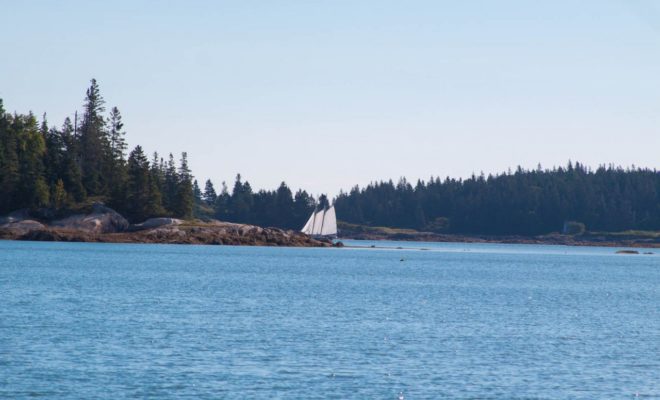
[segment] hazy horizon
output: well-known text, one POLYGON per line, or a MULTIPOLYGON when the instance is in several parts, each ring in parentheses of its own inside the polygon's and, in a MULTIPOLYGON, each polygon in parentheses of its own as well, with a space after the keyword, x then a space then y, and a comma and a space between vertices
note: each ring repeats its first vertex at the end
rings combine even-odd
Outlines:
POLYGON ((188 152, 190 165, 200 184, 209 177, 218 186, 225 180, 230 188, 238 172, 256 189, 274 189, 283 179, 293 189, 303 188, 316 195, 324 192, 332 196, 357 184, 405 177, 412 182, 432 176, 464 178, 474 174, 504 173, 507 169, 563 166, 570 159, 594 168, 601 164, 657 168, 660 139, 660 5, 651 1, 609 1, 533 3, 515 1, 456 4, 418 1, 401 4, 395 2, 269 3, 184 2, 162 6, 149 2, 105 4, 81 2, 4 4, 5 20, 0 29, 0 42, 7 60, 0 64, 0 95, 8 111, 47 113, 50 126, 60 126, 64 118, 81 109, 90 78, 97 78, 108 108, 117 105, 123 114, 130 148, 139 144, 150 153, 188 152))

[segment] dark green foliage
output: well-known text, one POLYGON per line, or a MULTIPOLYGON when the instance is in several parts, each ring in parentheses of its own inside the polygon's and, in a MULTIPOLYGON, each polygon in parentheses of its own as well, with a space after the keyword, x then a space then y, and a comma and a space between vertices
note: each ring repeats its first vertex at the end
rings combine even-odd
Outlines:
POLYGON ((128 180, 126 196, 127 200, 125 204, 125 212, 128 218, 134 221, 141 221, 151 217, 162 215, 164 211, 161 204, 161 196, 160 191, 152 174, 149 163, 140 145, 136 147, 131 153, 128 160, 128 180))
POLYGON ((126 202, 127 167, 125 156, 127 145, 124 137, 123 124, 121 115, 117 107, 113 107, 110 113, 107 136, 108 148, 105 154, 105 160, 103 169, 107 175, 105 180, 107 185, 105 192, 109 197, 109 202, 112 207, 118 208, 126 202))
MULTIPOLYGON (((183 152, 178 168, 171 153, 166 162, 155 153, 150 164, 140 146, 136 147, 126 162, 125 130, 119 110, 114 106, 107 119, 104 115, 104 102, 96 81, 92 80, 86 95, 80 127, 67 118, 60 129, 49 127, 45 115, 40 125, 32 113, 25 115, 7 113, 0 99, 0 215, 24 208, 63 208, 85 201, 88 196, 103 200, 135 222, 154 216, 166 215, 184 218, 213 216, 221 220, 299 230, 316 207, 327 207, 331 201, 323 194, 317 201, 305 191, 293 192, 283 181, 275 191, 262 190, 256 191, 238 175, 231 193, 223 181, 219 195, 209 179, 202 192, 188 166, 187 154, 183 152)), ((592 171, 579 164, 570 163, 565 167, 544 170, 540 167, 527 171, 519 167, 516 171, 494 176, 474 176, 465 180, 431 178, 428 182, 418 181, 414 185, 404 180, 373 183, 362 189, 356 186, 347 193, 341 193, 334 201, 339 219, 349 223, 415 229, 435 232, 498 235, 524 235, 560 232, 578 234, 584 231, 660 230, 660 173, 648 169, 602 166, 592 171)))
POLYGON ((79 144, 81 169, 83 173, 82 179, 84 187, 89 195, 99 195, 106 194, 107 184, 104 180, 104 172, 105 163, 111 152, 106 134, 106 124, 103 115, 105 102, 100 93, 99 87, 95 79, 91 79, 91 84, 86 93, 84 108, 84 112, 79 135, 79 144))
POLYGON ((620 231, 629 229, 660 230, 660 172, 647 169, 627 169, 611 166, 602 166, 593 171, 577 163, 546 171, 539 168, 529 171, 518 168, 516 172, 493 176, 476 176, 463 180, 432 178, 428 183, 418 182, 414 188, 402 180, 395 186, 392 181, 374 183, 362 189, 356 187, 348 193, 342 193, 335 201, 338 217, 345 222, 376 226, 385 226, 442 232, 501 235, 528 235, 562 231, 565 221, 579 221, 592 231, 620 231))
POLYGON ((2 188, 0 192, 0 212, 6 212, 21 208, 36 208, 48 206, 50 194, 45 175, 44 158, 46 154, 46 145, 43 133, 48 128, 44 122, 40 130, 35 117, 31 113, 27 115, 10 115, 4 112, 0 103, 0 145, 0 184, 2 188))
POLYGON ((168 166, 155 154, 151 166, 139 146, 131 153, 130 164, 126 160, 126 146, 124 126, 118 107, 113 107, 107 120, 103 115, 104 103, 97 82, 93 79, 86 95, 83 117, 78 130, 68 117, 60 129, 49 128, 45 116, 39 126, 33 115, 7 114, 0 99, 0 211, 0 215, 20 209, 48 207, 57 210, 84 202, 88 196, 107 202, 110 206, 127 215, 131 221, 136 222, 152 216, 169 215, 188 217, 192 215, 190 203, 192 199, 192 175, 188 167, 185 152, 182 158, 182 164, 178 173, 173 158, 168 166), (171 208, 162 207, 167 200, 171 208))
POLYGON ((181 157, 179 170, 176 176, 176 191, 174 195, 174 203, 171 210, 174 212, 174 216, 181 218, 192 218, 195 201, 195 197, 191 172, 188 166, 187 159, 187 153, 183 152, 181 157))
POLYGON ((217 199, 217 195, 213 184, 210 179, 206 181, 203 195, 203 199, 207 204, 211 206, 215 205, 217 199))
POLYGON ((232 193, 229 194, 226 185, 222 182, 222 191, 217 197, 215 202, 216 218, 227 221, 241 223, 247 223, 262 226, 272 226, 287 229, 300 229, 317 205, 315 199, 300 189, 294 197, 286 183, 282 182, 276 191, 260 190, 254 194, 249 182, 243 182, 239 173, 236 178, 232 193))
POLYGON ((73 201, 80 202, 84 200, 87 195, 82 183, 82 174, 79 161, 79 143, 77 139, 74 135, 74 128, 68 116, 64 122, 62 129, 59 133, 64 147, 62 164, 62 168, 60 174, 67 192, 73 201))
POLYGON ((202 193, 197 180, 195 179, 193 182, 193 196, 195 204, 201 204, 203 200, 202 199, 202 193))
POLYGON ((18 153, 18 137, 19 133, 15 131, 15 126, 13 126, 13 120, 20 117, 5 113, 2 102, 0 102, 0 186, 2 189, 0 199, 0 212, 5 213, 25 206, 20 203, 16 197, 18 186, 20 179, 18 153))
POLYGON ((109 120, 109 130, 108 134, 111 158, 116 161, 124 161, 125 157, 125 153, 127 146, 125 139, 125 133, 123 130, 124 124, 123 124, 121 115, 117 107, 112 107, 109 120))
POLYGON ((164 179, 163 185, 163 202, 166 209, 171 210, 175 209, 176 203, 178 182, 178 178, 175 161, 172 153, 170 153, 167 163, 164 167, 163 175, 164 179))

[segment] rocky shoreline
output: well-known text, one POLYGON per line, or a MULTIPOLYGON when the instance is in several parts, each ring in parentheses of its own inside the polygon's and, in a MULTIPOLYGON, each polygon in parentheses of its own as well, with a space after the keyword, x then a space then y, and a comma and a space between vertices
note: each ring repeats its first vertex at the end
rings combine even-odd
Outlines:
POLYGON ((61 219, 46 220, 34 218, 28 211, 16 212, 0 219, 0 239, 11 240, 81 242, 132 243, 188 244, 273 246, 310 247, 330 247, 333 243, 314 239, 300 232, 275 228, 266 228, 250 225, 231 223, 214 220, 208 221, 187 221, 171 218, 153 218, 138 224, 129 224, 125 218, 111 209, 100 204, 95 204, 90 213, 69 215, 61 219))
MULTIPOLYGON (((21 210, 0 218, 0 240, 129 243, 190 244, 313 247, 330 247, 334 244, 328 240, 317 240, 297 231, 263 227, 212 220, 204 221, 195 220, 191 221, 172 218, 152 218, 137 224, 131 224, 121 215, 100 203, 96 203, 82 213, 70 213, 56 217, 42 211, 32 213, 26 210, 21 210)), ((645 236, 637 234, 587 233, 576 235, 551 234, 535 236, 495 236, 446 234, 399 229, 340 224, 341 237, 346 239, 371 240, 484 243, 533 244, 643 248, 660 248, 660 236, 645 236)))

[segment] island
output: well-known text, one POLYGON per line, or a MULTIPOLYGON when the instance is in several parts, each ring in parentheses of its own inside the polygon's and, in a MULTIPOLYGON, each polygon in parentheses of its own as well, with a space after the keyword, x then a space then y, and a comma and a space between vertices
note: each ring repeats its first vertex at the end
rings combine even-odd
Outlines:
POLYGON ((28 210, 20 210, 0 219, 0 239, 15 240, 75 242, 140 243, 183 244, 238 245, 312 247, 329 247, 334 245, 330 240, 317 239, 293 230, 286 230, 272 227, 264 228, 258 226, 211 220, 186 220, 165 217, 151 218, 137 224, 130 224, 128 220, 114 210, 100 203, 94 203, 88 212, 48 218, 28 210))

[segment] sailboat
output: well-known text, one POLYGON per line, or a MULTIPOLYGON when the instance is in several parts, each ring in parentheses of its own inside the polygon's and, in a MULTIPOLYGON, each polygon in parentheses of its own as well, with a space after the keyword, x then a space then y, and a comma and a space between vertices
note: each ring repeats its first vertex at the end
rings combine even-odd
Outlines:
POLYGON ((300 231, 304 233, 316 238, 337 238, 337 221, 334 206, 330 206, 329 208, 324 208, 320 210, 315 210, 310 217, 305 225, 300 231))

